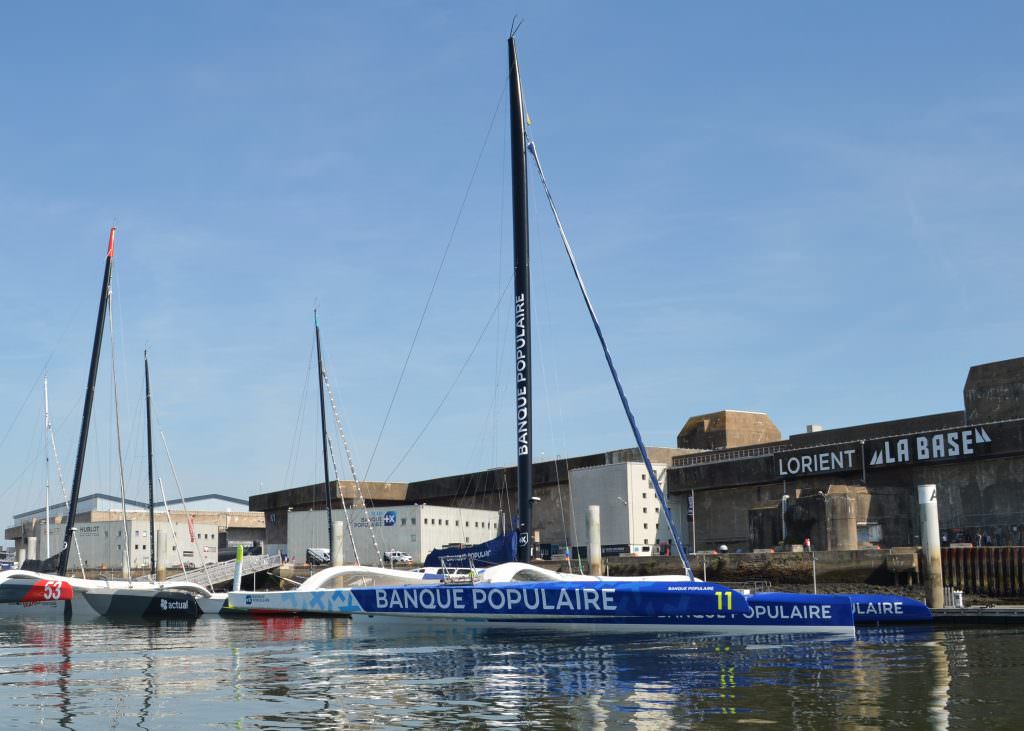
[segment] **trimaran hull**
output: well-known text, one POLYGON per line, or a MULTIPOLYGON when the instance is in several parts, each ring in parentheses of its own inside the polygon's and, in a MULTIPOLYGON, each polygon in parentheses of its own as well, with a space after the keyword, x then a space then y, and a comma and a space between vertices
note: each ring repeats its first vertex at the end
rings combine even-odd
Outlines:
POLYGON ((533 627, 569 632, 669 632, 719 634, 753 634, 776 633, 850 635, 854 632, 854 605, 849 596, 770 593, 748 595, 715 583, 692 581, 684 577, 652 577, 637 579, 570 577, 525 564, 511 563, 487 569, 475 583, 448 583, 412 578, 418 574, 370 567, 341 567, 324 570, 295 590, 270 592, 230 591, 226 612, 257 615, 292 614, 311 616, 348 616, 356 620, 417 623, 432 622, 479 627, 533 627), (331 581, 350 584, 342 588, 327 587, 331 581))
MULTIPOLYGON (((669 509, 619 381, 567 240, 563 239, 625 411, 688 576, 622 580, 570 577, 529 566, 532 499, 532 470, 530 356, 529 250, 526 169, 526 149, 530 149, 539 168, 535 147, 528 146, 514 38, 508 40, 513 185, 516 381, 518 529, 520 561, 487 569, 480 583, 450 584, 425 582, 422 576, 399 587, 379 570, 339 567, 311 579, 295 590, 282 592, 230 592, 227 611, 267 614, 349 615, 355 619, 415 622, 451 622, 477 626, 557 628, 564 631, 691 632, 722 634, 783 633, 853 634, 856 606, 850 596, 771 593, 748 595, 722 586, 694 580, 669 509), (342 588, 326 588, 329 579, 341 579, 342 588)), ((862 597, 864 606, 875 607, 871 597, 862 597)), ((325 451, 325 487, 328 480, 325 451)))
POLYGON ((205 612, 219 612, 227 595, 213 594, 199 585, 188 582, 157 583, 146 581, 117 581, 95 580, 16 570, 0 572, 0 616, 23 616, 67 618, 90 618, 100 616, 112 618, 165 619, 193 619, 205 612))
POLYGON ((707 585, 713 603, 680 603, 665 596, 670 589, 646 582, 643 588, 649 592, 640 597, 633 582, 616 582, 616 589, 586 582, 570 582, 554 586, 531 584, 512 586, 434 586, 415 589, 420 601, 410 602, 410 587, 384 587, 373 589, 331 589, 230 593, 227 612, 258 615, 295 614, 310 616, 347 616, 357 620, 415 623, 441 623, 475 627, 528 627, 569 632, 615 632, 638 633, 661 632, 716 634, 809 634, 852 635, 854 631, 853 605, 848 598, 786 594, 747 598, 739 612, 742 595, 715 585, 707 585), (734 611, 717 611, 717 595, 723 596, 723 608, 732 597, 734 611), (625 596, 635 601, 621 603, 625 596))

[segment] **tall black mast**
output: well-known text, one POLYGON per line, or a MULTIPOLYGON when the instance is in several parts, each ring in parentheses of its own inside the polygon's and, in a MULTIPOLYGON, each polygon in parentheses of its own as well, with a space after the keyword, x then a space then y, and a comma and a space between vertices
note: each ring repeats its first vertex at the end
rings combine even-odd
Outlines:
POLYGON ((326 414, 325 410, 323 362, 321 351, 319 323, 314 309, 314 316, 318 363, 320 404, 324 474, 324 486, 328 527, 328 550, 332 552, 332 563, 337 564, 338 558, 333 555, 334 545, 334 526, 332 514, 332 492, 328 464, 326 414))
POLYGON ((148 350, 144 351, 145 375, 146 401, 147 429, 149 498, 149 526, 151 572, 155 577, 156 571, 155 542, 154 497, 153 456, 152 428, 151 417, 151 400, 150 379, 148 361, 148 350))
POLYGON ((515 311, 514 320, 515 342, 515 377, 517 466, 517 484, 519 515, 518 556, 520 561, 529 561, 532 530, 532 393, 530 345, 530 293, 527 167, 525 135, 525 119, 514 36, 508 38, 513 210, 515 311))
POLYGON ((76 516, 87 442, 103 333, 110 286, 116 229, 112 227, 110 231, 107 254, 94 339, 82 420, 63 546, 60 555, 57 572, 60 575, 66 575, 76 516))

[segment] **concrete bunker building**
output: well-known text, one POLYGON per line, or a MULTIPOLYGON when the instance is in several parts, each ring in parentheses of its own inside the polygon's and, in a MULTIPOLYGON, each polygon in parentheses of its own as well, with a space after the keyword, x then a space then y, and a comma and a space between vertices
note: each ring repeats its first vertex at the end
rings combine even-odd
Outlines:
MULTIPOLYGON (((1024 357, 970 367, 963 392, 964 410, 830 429, 815 426, 785 439, 766 413, 726 410, 690 417, 678 434, 676 447, 649 447, 650 456, 667 489, 670 507, 689 550, 712 550, 725 543, 732 550, 749 551, 802 543, 807 537, 818 549, 850 549, 867 545, 902 546, 919 544, 916 484, 937 484, 940 521, 946 542, 981 542, 995 545, 1022 544, 1024 536, 1024 357)), ((659 546, 669 537, 635 447, 533 464, 534 495, 540 499, 534 514, 535 542, 557 546, 584 544, 586 529, 581 519, 587 504, 602 504, 603 542, 659 546)), ((508 525, 517 504, 515 467, 502 468, 404 483, 361 483, 361 498, 352 481, 334 482, 332 505, 384 507, 421 504, 494 511, 499 526, 508 525)), ((324 509, 322 484, 251 496, 249 509, 266 514, 268 548, 288 545, 288 511, 324 509)))

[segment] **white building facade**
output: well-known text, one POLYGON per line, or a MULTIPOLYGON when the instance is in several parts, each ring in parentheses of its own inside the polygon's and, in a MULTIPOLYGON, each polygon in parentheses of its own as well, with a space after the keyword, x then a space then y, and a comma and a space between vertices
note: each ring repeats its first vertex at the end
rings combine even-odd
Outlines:
MULTIPOLYGON (((75 527, 77 546, 72 545, 68 565, 71 570, 77 570, 83 565, 88 570, 119 572, 123 568, 126 554, 129 558, 132 570, 148 571, 150 567, 150 552, 151 538, 148 515, 143 513, 129 513, 127 520, 115 520, 77 523, 75 527), (127 541, 125 537, 125 522, 127 522, 127 541)), ((165 548, 156 558, 158 565, 162 564, 173 572, 183 565, 188 569, 200 567, 205 563, 216 563, 218 554, 218 530, 215 524, 192 523, 191 531, 187 521, 173 522, 173 528, 164 520, 156 523, 156 534, 166 536, 165 542, 157 538, 155 546, 165 548)), ((46 545, 45 524, 38 523, 29 537, 35 538, 36 558, 44 559, 57 553, 63 541, 64 524, 51 525, 49 552, 46 545)))
MULTIPOLYGON (((580 544, 586 543, 588 506, 595 505, 600 508, 602 546, 619 545, 635 547, 629 552, 644 555, 654 555, 659 545, 671 541, 671 531, 662 513, 662 508, 643 462, 624 462, 570 470, 569 477, 573 518, 580 544)), ((687 545, 688 533, 684 501, 681 497, 673 496, 668 500, 672 516, 681 533, 680 539, 687 545)), ((666 464, 652 463, 663 490, 665 485, 666 464)))
MULTIPOLYGON (((348 508, 352 531, 346 531, 344 511, 336 508, 332 513, 341 530, 342 548, 341 563, 355 563, 356 553, 361 564, 377 564, 379 555, 387 551, 400 551, 410 555, 414 563, 422 564, 431 550, 450 544, 477 544, 497 537, 501 531, 499 512, 495 511, 420 504, 368 509, 348 508)), ((267 552, 282 551, 295 563, 305 563, 307 548, 329 548, 328 542, 326 511, 293 511, 288 513, 287 546, 267 546, 267 552)))

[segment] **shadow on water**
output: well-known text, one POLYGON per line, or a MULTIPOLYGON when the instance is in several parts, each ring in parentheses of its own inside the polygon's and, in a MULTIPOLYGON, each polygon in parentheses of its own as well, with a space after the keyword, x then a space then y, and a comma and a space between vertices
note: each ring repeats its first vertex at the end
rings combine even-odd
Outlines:
POLYGON ((1009 628, 949 631, 897 628, 860 631, 855 640, 830 641, 782 636, 699 638, 686 636, 562 635, 513 630, 363 625, 342 620, 277 617, 243 621, 206 618, 197 623, 69 624, 13 620, 0 622, 0 723, 4 727, 25 726, 175 728, 201 727, 288 728, 524 728, 649 729, 734 727, 737 723, 801 729, 920 728, 1002 728, 1023 709, 1016 681, 1024 653, 1024 633, 1009 628))

